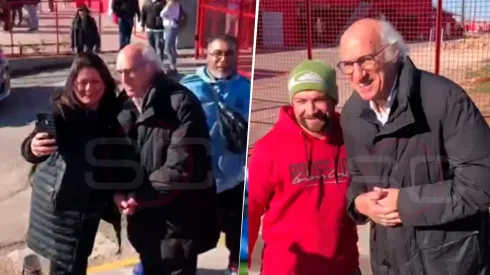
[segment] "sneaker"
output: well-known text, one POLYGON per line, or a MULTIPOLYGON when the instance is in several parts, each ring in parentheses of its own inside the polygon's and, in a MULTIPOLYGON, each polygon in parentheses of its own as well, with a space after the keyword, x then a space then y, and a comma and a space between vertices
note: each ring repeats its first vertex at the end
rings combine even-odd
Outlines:
POLYGON ((230 268, 226 270, 224 274, 225 275, 238 275, 238 270, 231 268, 230 268))

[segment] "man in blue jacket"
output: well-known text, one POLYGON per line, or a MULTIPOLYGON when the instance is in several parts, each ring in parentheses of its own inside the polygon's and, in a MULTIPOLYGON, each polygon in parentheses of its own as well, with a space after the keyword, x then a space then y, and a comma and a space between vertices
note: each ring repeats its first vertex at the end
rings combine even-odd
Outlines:
POLYGON ((246 155, 233 153, 227 150, 225 140, 221 133, 220 124, 218 117, 217 100, 221 101, 229 108, 236 110, 247 120, 249 116, 251 83, 249 79, 237 73, 237 41, 235 37, 228 35, 223 35, 209 39, 207 50, 207 65, 198 69, 196 73, 182 78, 181 83, 193 92, 200 100, 206 115, 212 143, 213 165, 221 213, 222 230, 226 237, 226 245, 230 252, 228 274, 238 274, 240 247, 244 181, 246 155))

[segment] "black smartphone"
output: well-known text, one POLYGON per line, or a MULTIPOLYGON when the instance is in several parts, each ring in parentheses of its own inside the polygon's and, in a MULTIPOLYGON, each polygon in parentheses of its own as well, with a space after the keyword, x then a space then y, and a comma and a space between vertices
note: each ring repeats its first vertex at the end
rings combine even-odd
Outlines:
POLYGON ((38 113, 37 115, 36 128, 38 132, 44 132, 49 134, 50 136, 55 137, 56 135, 56 128, 54 118, 52 114, 50 113, 38 113))

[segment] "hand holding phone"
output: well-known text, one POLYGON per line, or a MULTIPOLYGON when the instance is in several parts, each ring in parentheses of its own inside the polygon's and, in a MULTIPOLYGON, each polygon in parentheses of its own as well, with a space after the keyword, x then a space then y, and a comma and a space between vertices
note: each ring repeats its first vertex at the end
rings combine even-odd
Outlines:
POLYGON ((36 128, 38 133, 32 139, 30 147, 33 154, 38 157, 47 156, 57 151, 58 149, 56 143, 56 129, 54 121, 52 114, 41 113, 37 115, 36 128))
POLYGON ((33 138, 30 145, 31 151, 35 156, 39 157, 46 156, 50 155, 58 150, 58 148, 56 144, 56 140, 54 138, 50 137, 50 135, 44 132, 38 132, 33 138))
POLYGON ((38 113, 37 115, 36 128, 38 132, 48 133, 51 137, 56 137, 56 127, 53 115, 49 113, 38 113))

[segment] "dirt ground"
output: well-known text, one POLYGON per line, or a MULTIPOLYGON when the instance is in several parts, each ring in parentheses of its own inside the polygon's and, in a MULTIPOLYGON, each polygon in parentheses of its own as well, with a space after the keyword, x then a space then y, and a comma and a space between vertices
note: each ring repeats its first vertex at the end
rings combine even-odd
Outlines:
POLYGON ((11 274, 15 274, 14 268, 12 267, 12 263, 9 261, 5 259, 0 258, 0 274, 11 275, 11 274))

